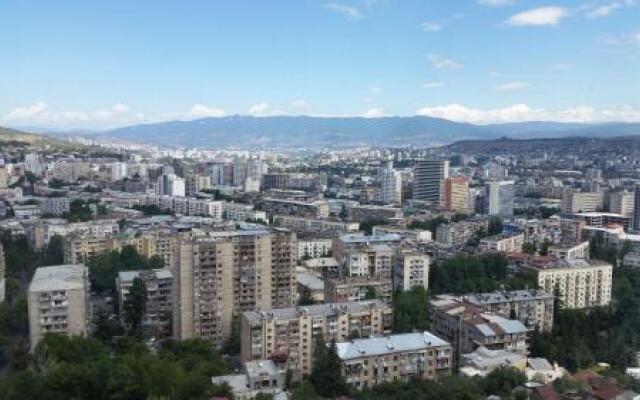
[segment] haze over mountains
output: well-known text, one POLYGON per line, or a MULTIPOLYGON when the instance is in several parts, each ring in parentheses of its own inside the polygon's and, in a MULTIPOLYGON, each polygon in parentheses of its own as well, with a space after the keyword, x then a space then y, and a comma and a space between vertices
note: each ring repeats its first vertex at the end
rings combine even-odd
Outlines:
POLYGON ((493 139, 505 136, 511 138, 534 138, 580 136, 589 137, 614 137, 640 134, 640 123, 621 123, 591 124, 548 122, 529 122, 483 125, 477 125, 421 116, 371 118, 345 117, 281 116, 255 117, 235 115, 224 117, 206 118, 188 121, 171 121, 136 125, 98 132, 60 132, 51 134, 59 137, 82 136, 103 141, 114 140, 170 147, 234 148, 243 149, 270 148, 340 148, 365 145, 406 146, 431 146, 448 144, 458 140, 477 139, 493 139))

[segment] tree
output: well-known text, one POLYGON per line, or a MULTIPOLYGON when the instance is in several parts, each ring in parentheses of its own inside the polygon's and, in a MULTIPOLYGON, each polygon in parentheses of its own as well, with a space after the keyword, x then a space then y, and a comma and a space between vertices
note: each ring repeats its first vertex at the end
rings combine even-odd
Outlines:
POLYGON ((333 339, 329 347, 327 347, 321 334, 318 334, 314 342, 314 358, 310 380, 318 394, 325 397, 332 398, 350 393, 342 372, 342 365, 337 354, 337 345, 333 339))
POLYGON ((375 287, 371 286, 366 286, 365 300, 373 300, 377 298, 377 292, 375 287))
POLYGON ((549 248, 551 244, 550 240, 545 238, 540 247, 539 254, 543 256, 544 256, 548 255, 549 251, 549 248))
POLYGON ((528 242, 526 242, 523 244, 522 251, 525 253, 532 255, 534 255, 536 251, 536 247, 534 243, 528 242))
POLYGON ((416 286, 407 291, 401 292, 397 292, 394 297, 393 306, 394 314, 394 324, 393 328, 395 333, 406 333, 416 331, 423 331, 429 329, 428 311, 427 313, 428 296, 427 291, 421 286, 416 286))
POLYGON ((143 281, 137 276, 133 281, 128 294, 125 299, 123 307, 124 313, 124 319, 128 329, 132 332, 137 332, 141 329, 146 309, 146 304, 147 298, 146 287, 143 281))
POLYGON ((515 388, 527 382, 527 378, 524 373, 512 367, 500 367, 490 372, 483 381, 483 385, 485 393, 490 394, 495 394, 504 397, 508 397, 515 388))
POLYGON ((490 236, 495 235, 502 233, 503 229, 503 225, 502 220, 498 217, 491 217, 489 220, 487 231, 490 236))

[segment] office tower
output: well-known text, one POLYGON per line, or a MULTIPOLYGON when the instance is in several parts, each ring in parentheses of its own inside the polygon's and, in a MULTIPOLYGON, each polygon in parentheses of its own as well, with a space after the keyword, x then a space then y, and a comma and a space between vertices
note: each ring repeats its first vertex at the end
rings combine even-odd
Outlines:
POLYGON ((393 169, 391 161, 380 173, 380 186, 378 190, 378 201, 387 204, 401 204, 402 200, 402 177, 400 173, 393 169))
POLYGON ((163 195, 176 196, 180 197, 184 197, 186 193, 185 179, 180 177, 175 174, 163 174, 158 180, 158 194, 163 195))
POLYGON ((174 266, 173 274, 175 291, 174 300, 174 336, 179 339, 202 337, 211 339, 219 347, 235 332, 240 314, 245 311, 270 309, 276 307, 287 307, 292 305, 295 291, 295 264, 297 252, 295 234, 283 229, 270 231, 263 230, 215 232, 206 237, 183 241, 180 245, 179 260, 174 266))
POLYGON ((444 182, 444 194, 443 205, 445 209, 466 214, 469 212, 469 182, 467 177, 454 177, 446 178, 444 182))
POLYGON ((90 287, 88 277, 88 269, 82 264, 76 265, 64 265, 41 267, 37 269, 28 289, 28 309, 31 349, 33 350, 46 333, 60 333, 70 335, 83 335, 88 333, 89 328, 90 308, 89 299, 90 287))
POLYGON ((428 201, 435 205, 440 205, 443 197, 444 181, 449 175, 449 160, 426 159, 424 160, 417 160, 414 166, 413 198, 416 200, 428 201))
POLYGON ((485 184, 485 198, 487 214, 499 216, 513 216, 514 200, 514 181, 491 181, 485 184))

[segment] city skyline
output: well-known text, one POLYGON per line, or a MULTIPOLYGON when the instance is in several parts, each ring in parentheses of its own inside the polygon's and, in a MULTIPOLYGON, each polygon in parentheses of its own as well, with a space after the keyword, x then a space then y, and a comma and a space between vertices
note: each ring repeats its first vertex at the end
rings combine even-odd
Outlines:
POLYGON ((171 4, 163 2, 112 2, 99 5, 70 1, 40 4, 38 8, 6 0, 0 6, 0 48, 9 62, 3 65, 0 76, 0 125, 60 129, 92 128, 99 129, 175 119, 186 120, 237 114, 258 116, 279 115, 354 116, 369 117, 423 115, 479 124, 540 120, 571 122, 640 121, 640 105, 636 96, 640 85, 640 2, 633 0, 571 1, 543 3, 520 0, 471 0, 457 3, 379 0, 260 3, 256 2, 171 4))

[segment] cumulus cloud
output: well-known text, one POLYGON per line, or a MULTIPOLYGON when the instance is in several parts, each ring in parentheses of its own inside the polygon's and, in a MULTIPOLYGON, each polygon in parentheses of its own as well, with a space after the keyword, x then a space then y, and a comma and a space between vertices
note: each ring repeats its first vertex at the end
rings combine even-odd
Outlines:
POLYGON ((255 116, 265 116, 270 114, 269 111, 270 107, 269 103, 263 101, 252 106, 249 110, 249 114, 255 116))
POLYGON ((204 118, 207 117, 222 117, 226 115, 226 112, 220 108, 212 107, 200 104, 196 104, 186 113, 186 117, 190 119, 204 118))
POLYGON ((471 108, 458 104, 449 104, 440 106, 424 107, 416 111, 416 114, 433 117, 448 119, 454 121, 478 124, 536 121, 578 122, 583 123, 610 122, 616 121, 623 122, 640 122, 640 108, 627 105, 601 109, 586 106, 582 106, 561 110, 548 110, 541 108, 533 108, 526 104, 517 104, 500 108, 488 109, 471 108))
POLYGON ((141 113, 132 113, 128 106, 122 103, 116 103, 110 107, 90 111, 70 110, 64 110, 54 109, 48 106, 45 102, 40 101, 30 105, 17 107, 5 114, 0 119, 5 122, 20 125, 36 125, 46 127, 64 127, 87 126, 111 126, 141 122, 146 119, 145 115, 141 113))
POLYGON ((523 89, 527 88, 531 86, 530 83, 521 81, 511 81, 513 82, 509 82, 491 87, 492 92, 493 91, 514 91, 523 89))
POLYGON ((541 7, 532 9, 518 13, 510 17, 506 22, 510 25, 519 27, 526 26, 550 26, 559 24, 563 19, 569 15, 567 9, 563 7, 551 6, 546 7, 541 7))
POLYGON ((441 23, 435 22, 423 22, 422 25, 423 30, 429 32, 434 32, 441 31, 443 27, 441 23))
POLYGON ((434 68, 439 69, 459 69, 463 67, 463 64, 441 55, 435 54, 430 54, 426 57, 434 68))
POLYGON ((378 118, 387 116, 387 115, 382 108, 375 108, 375 107, 368 110, 364 113, 363 112, 362 117, 369 118, 378 118))
POLYGON ((440 82, 427 82, 421 85, 425 89, 432 89, 441 88, 445 86, 444 83, 440 82))

